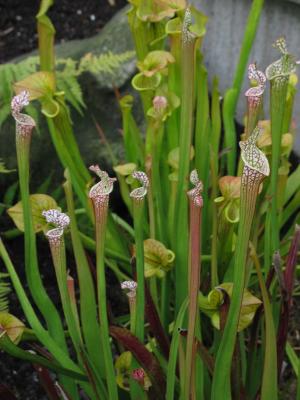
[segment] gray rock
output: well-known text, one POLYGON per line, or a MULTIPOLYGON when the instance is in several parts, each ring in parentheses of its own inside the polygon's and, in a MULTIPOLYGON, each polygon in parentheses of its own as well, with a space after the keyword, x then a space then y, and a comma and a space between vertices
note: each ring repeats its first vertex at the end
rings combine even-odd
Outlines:
MULTIPOLYGON (((220 77, 220 88, 222 93, 231 86, 236 65, 238 61, 239 53, 247 18, 252 2, 252 0, 190 0, 209 17, 206 36, 204 40, 204 55, 210 81, 211 83, 214 76, 220 77)), ((263 70, 272 62, 279 58, 279 53, 271 46, 279 36, 285 36, 287 41, 288 47, 290 52, 300 59, 299 43, 300 37, 300 9, 299 0, 265 0, 264 6, 257 34, 250 57, 249 62, 257 62, 259 68, 263 70)), ((245 74, 242 91, 238 104, 237 113, 237 121, 242 122, 245 111, 246 102, 243 93, 249 86, 248 78, 245 74)), ((299 124, 300 97, 298 93, 296 98, 294 115, 298 124, 299 124)), ((294 148, 300 156, 300 137, 298 134, 294 148)), ((267 89, 265 98, 268 104, 269 91, 267 89)), ((268 114, 268 106, 264 108, 268 114)))
MULTIPOLYGON (((134 46, 127 20, 126 12, 129 8, 127 7, 121 10, 110 20, 102 30, 100 34, 90 38, 82 40, 74 40, 63 43, 56 46, 56 53, 57 57, 65 58, 69 57, 78 60, 86 54, 90 52, 95 55, 108 53, 110 51, 115 54, 119 54, 130 50, 134 50, 134 46)), ((113 81, 110 75, 94 74, 93 75, 100 88, 105 88, 120 87, 125 84, 128 79, 133 73, 135 70, 135 60, 134 58, 123 64, 114 76, 113 81)))

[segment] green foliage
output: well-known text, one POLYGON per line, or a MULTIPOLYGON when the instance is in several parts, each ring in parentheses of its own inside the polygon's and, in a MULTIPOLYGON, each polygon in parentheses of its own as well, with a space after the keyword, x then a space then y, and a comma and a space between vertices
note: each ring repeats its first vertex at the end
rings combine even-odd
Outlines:
MULTIPOLYGON (((241 151, 236 153, 237 139, 234 133, 233 118, 248 56, 254 39, 263 1, 254 0, 249 17, 233 84, 224 99, 222 116, 218 79, 214 79, 212 97, 209 96, 208 75, 199 46, 205 33, 206 18, 183 0, 132 0, 129 21, 137 49, 139 71, 131 81, 142 101, 145 124, 139 128, 134 116, 135 97, 126 95, 119 99, 122 116, 125 153, 122 159, 112 158, 122 198, 130 216, 128 221, 108 210, 116 179, 96 165, 86 168, 74 136, 62 90, 68 103, 81 112, 85 109, 77 78, 87 70, 110 75, 129 55, 86 56, 77 63, 70 59, 57 61, 55 75, 52 70, 51 55, 54 32, 46 13, 50 1, 45 0, 38 18, 40 24, 48 25, 49 37, 40 34, 42 70, 37 72, 37 62, 33 71, 15 84, 18 94, 12 101, 12 114, 16 122, 16 142, 21 200, 7 211, 19 229, 24 231, 26 278, 30 293, 43 317, 43 323, 32 306, 3 243, 0 238, 0 255, 8 272, 35 340, 49 352, 55 362, 30 355, 8 341, 7 335, 0 335, 0 346, 10 354, 59 372, 58 379, 72 400, 79 399, 79 386, 91 400, 145 399, 204 400, 277 399, 285 347, 294 369, 300 366, 297 356, 287 343, 289 318, 299 255, 300 227, 292 225, 299 223, 299 168, 290 174, 290 158, 294 132, 292 115, 295 87, 284 92, 279 88, 282 82, 290 86, 289 75, 296 70, 295 59, 288 52, 283 38, 275 43, 282 53, 282 59, 273 63, 271 78, 271 120, 260 121, 267 82, 265 74, 252 64, 247 68, 251 87, 247 91, 247 122, 239 144, 241 151), (67 215, 47 194, 30 195, 29 169, 31 136, 34 123, 20 108, 39 98, 57 154, 66 170, 64 188, 66 197, 67 215), (63 311, 63 323, 56 307, 45 291, 38 262, 36 236, 40 230, 46 231, 63 311), (107 266, 111 269, 128 299, 128 312, 113 306, 119 299, 107 284, 107 266), (68 270, 67 254, 73 251, 77 273, 72 278, 68 270), (93 182, 89 170, 97 175, 98 182, 93 182), (222 122, 225 129, 225 141, 221 140, 222 122), (68 344, 63 326, 68 330, 68 344), (276 158, 275 168, 270 167, 276 158)), ((16 192, 15 186, 4 199, 3 209, 12 204, 16 192)), ((300 379, 298 375, 298 398, 300 398, 300 379)), ((40 190, 47 191, 47 181, 40 190)))
POLYGON ((0 273, 0 312, 8 312, 9 308, 9 304, 8 295, 11 291, 10 284, 6 279, 9 275, 10 274, 4 273, 0 273))
MULTIPOLYGON (((47 226, 47 224, 42 216, 42 211, 45 210, 58 207, 56 201, 51 197, 47 195, 43 194, 34 194, 30 196, 30 204, 32 215, 34 231, 37 232, 43 231, 47 226)), ((20 201, 8 209, 7 212, 14 222, 17 228, 22 232, 24 232, 24 217, 23 213, 22 202, 20 201)))
MULTIPOLYGON (((70 58, 64 59, 57 59, 56 64, 56 70, 57 90, 64 93, 66 101, 81 114, 85 106, 82 91, 78 79, 80 75, 86 72, 102 75, 113 81, 115 75, 122 64, 134 58, 135 52, 129 51, 119 54, 115 54, 110 51, 106 53, 98 55, 93 55, 89 53, 82 57, 78 62, 70 58)), ((13 96, 13 84, 40 70, 39 57, 32 56, 24 59, 17 63, 8 63, 0 66, 0 127, 10 114, 10 101, 13 96)), ((27 108, 28 114, 36 118, 38 114, 32 105, 27 108)))
POLYGON ((4 162, 0 159, 0 174, 7 174, 15 171, 16 170, 11 170, 7 169, 4 162))

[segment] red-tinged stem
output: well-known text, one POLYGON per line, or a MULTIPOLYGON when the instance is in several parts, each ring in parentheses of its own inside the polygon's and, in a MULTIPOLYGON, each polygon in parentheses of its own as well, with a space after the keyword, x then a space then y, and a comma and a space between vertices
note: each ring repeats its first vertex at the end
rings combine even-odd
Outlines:
POLYGON ((197 316, 198 302, 198 295, 200 284, 201 249, 201 223, 202 203, 200 206, 196 203, 194 198, 190 198, 190 232, 189 265, 189 289, 188 293, 189 301, 188 327, 186 351, 185 374, 184 389, 185 399, 194 398, 193 393, 195 393, 195 385, 194 376, 191 372, 195 366, 195 361, 196 353, 194 343, 195 329, 197 316))
POLYGON ((176 260, 176 310, 178 311, 187 294, 186 256, 188 249, 188 242, 186 235, 182 235, 182 232, 188 231, 188 207, 186 199, 186 194, 188 183, 188 175, 190 160, 190 151, 192 139, 194 119, 193 117, 194 105, 195 57, 195 47, 197 42, 196 38, 189 37, 182 40, 182 80, 181 84, 182 88, 180 124, 179 151, 178 189, 176 197, 175 214, 176 221, 174 225, 174 229, 173 242, 175 246, 176 260))
POLYGON ((297 262, 297 253, 299 248, 300 240, 300 227, 297 225, 287 258, 286 263, 286 268, 283 275, 285 284, 283 301, 281 307, 281 312, 278 330, 277 335, 277 351, 278 373, 278 377, 280 377, 282 364, 284 356, 285 351, 285 347, 287 339, 289 318, 290 316, 290 311, 292 304, 292 295, 294 286, 295 270, 297 262))
MULTIPOLYGON (((41 385, 44 389, 47 395, 50 400, 60 400, 60 398, 57 392, 57 390, 48 369, 39 365, 35 364, 33 364, 33 366, 36 371, 41 385)), ((5 399, 9 400, 6 396, 5 399)), ((0 393, 0 398, 1 396, 1 391, 0 393)))
POLYGON ((247 122, 245 132, 245 139, 248 139, 250 135, 253 131, 257 125, 261 111, 263 102, 261 97, 248 97, 247 100, 248 105, 247 118, 247 122))
POLYGON ((286 262, 286 268, 284 274, 284 278, 287 292, 290 299, 291 299, 294 285, 294 277, 295 269, 297 262, 297 253, 299 248, 300 240, 300 226, 296 225, 294 238, 291 244, 288 256, 286 262))

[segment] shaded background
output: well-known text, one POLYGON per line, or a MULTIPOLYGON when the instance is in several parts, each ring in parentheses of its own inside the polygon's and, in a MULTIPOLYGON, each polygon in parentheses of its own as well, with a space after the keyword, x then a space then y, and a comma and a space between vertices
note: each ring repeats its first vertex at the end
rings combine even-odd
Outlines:
MULTIPOLYGON (((67 40, 76 39, 80 39, 92 36, 98 33, 104 25, 114 14, 119 9, 127 3, 126 0, 114 0, 115 6, 111 6, 108 0, 60 0, 55 1, 48 14, 56 29, 56 42, 59 43, 67 40)), ((40 2, 39 0, 0 0, 0 63, 2 63, 37 48, 37 39, 35 14, 37 14, 40 2)))

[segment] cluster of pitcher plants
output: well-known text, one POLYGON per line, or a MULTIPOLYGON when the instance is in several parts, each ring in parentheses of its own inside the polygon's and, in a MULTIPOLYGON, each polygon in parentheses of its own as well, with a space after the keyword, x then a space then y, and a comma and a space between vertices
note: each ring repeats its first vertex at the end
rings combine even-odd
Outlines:
POLYGON ((284 362, 287 353, 299 378, 297 399, 300 399, 300 375, 297 356, 288 340, 288 326, 292 305, 300 237, 299 220, 300 168, 292 168, 289 161, 295 134, 295 126, 292 119, 297 80, 297 60, 289 52, 284 38, 279 38, 274 46, 280 57, 263 71, 263 66, 253 63, 247 66, 249 53, 255 36, 263 1, 253 0, 233 84, 222 100, 215 77, 209 95, 207 70, 201 49, 206 30, 207 17, 183 0, 131 0, 128 18, 136 49, 138 71, 131 81, 141 100, 145 123, 142 127, 137 124, 134 114, 136 100, 130 95, 118 96, 123 125, 124 159, 113 158, 109 174, 97 164, 87 167, 81 157, 63 92, 57 92, 55 83, 54 28, 46 13, 52 1, 43 1, 37 18, 39 41, 40 71, 15 84, 16 96, 12 99, 11 108, 16 124, 16 149, 21 201, 8 210, 18 229, 24 233, 26 285, 19 279, 13 255, 8 254, 4 239, 0 241, 0 255, 26 319, 26 324, 7 312, 0 312, 0 346, 6 353, 34 364, 50 399, 152 399, 213 400, 248 399, 277 400, 284 362), (30 194, 30 144, 34 137, 35 120, 23 110, 33 99, 39 102, 58 156, 65 170, 62 179, 65 199, 59 203, 48 195, 30 194), (45 235, 51 251, 48 268, 56 275, 62 315, 46 291, 39 262, 39 247, 45 235), (107 269, 115 275, 128 306, 128 314, 122 315, 108 304, 107 269), (248 72, 249 86, 245 96, 245 130, 239 139, 235 130, 234 115, 243 79, 248 72), (119 216, 109 210, 110 195, 117 186, 127 211, 119 216), (270 119, 262 106, 267 96, 270 100, 270 119), (77 270, 71 276, 68 265, 71 259, 77 270))

